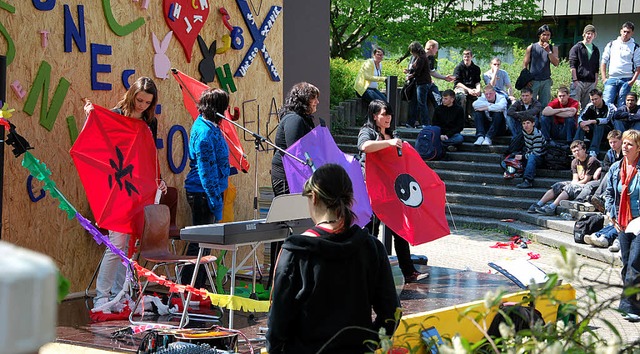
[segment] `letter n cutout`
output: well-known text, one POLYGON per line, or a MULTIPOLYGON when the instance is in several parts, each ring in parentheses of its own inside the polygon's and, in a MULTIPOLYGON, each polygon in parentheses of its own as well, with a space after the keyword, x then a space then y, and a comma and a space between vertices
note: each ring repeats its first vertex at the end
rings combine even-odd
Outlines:
POLYGON ((54 93, 50 107, 48 104, 48 97, 50 82, 51 66, 47 61, 42 61, 39 69, 24 106, 23 111, 31 116, 34 112, 38 97, 42 91, 40 117, 39 124, 49 131, 51 131, 66 95, 70 86, 70 82, 63 77, 61 77, 54 93))

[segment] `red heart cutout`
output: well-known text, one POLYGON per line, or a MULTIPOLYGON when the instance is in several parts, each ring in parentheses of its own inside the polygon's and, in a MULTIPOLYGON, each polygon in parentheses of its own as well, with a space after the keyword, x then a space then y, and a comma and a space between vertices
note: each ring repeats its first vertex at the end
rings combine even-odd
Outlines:
POLYGON ((209 15, 209 8, 208 1, 204 0, 163 0, 163 12, 165 20, 175 36, 183 47, 187 60, 190 64, 192 53, 192 49, 195 42, 209 15))

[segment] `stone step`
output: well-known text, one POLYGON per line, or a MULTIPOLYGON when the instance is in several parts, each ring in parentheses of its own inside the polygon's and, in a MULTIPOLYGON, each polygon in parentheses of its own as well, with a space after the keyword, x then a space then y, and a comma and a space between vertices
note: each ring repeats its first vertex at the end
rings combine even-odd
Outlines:
POLYGON ((514 199, 525 198, 530 198, 538 200, 549 188, 536 187, 527 189, 518 189, 513 186, 503 185, 495 185, 491 184, 483 185, 478 185, 457 181, 447 181, 445 184, 447 193, 451 192, 492 196, 497 196, 510 197, 514 199))
POLYGON ((523 222, 544 227, 569 234, 573 234, 574 220, 566 220, 562 219, 558 216, 546 216, 539 214, 530 214, 521 209, 493 207, 488 206, 466 205, 450 203, 448 206, 454 215, 462 215, 480 218, 488 218, 500 220, 512 219, 523 222))
MULTIPOLYGON (((446 183, 450 181, 456 181, 474 185, 498 185, 511 186, 512 189, 516 189, 515 185, 522 182, 522 178, 506 179, 503 178, 502 174, 461 171, 455 170, 439 170, 441 169, 435 171, 442 180, 446 183)), ((534 187, 547 189, 559 179, 556 178, 540 177, 536 177, 534 183, 534 187)))
POLYGON ((520 198, 514 198, 511 196, 495 196, 487 195, 452 192, 448 190, 446 196, 447 202, 453 204, 460 204, 470 206, 477 206, 480 211, 486 206, 500 208, 515 208, 524 210, 528 209, 530 205, 538 201, 539 198, 530 198, 526 197, 520 198))
MULTIPOLYGON (((501 176, 503 172, 502 167, 496 163, 474 162, 467 162, 463 163, 460 161, 450 160, 442 161, 426 161, 427 165, 435 171, 443 170, 454 171, 470 171, 484 173, 494 173, 501 176)), ((572 177, 569 170, 557 171, 559 170, 537 169, 536 175, 539 177, 544 177, 553 178, 557 180, 570 180, 572 177)))

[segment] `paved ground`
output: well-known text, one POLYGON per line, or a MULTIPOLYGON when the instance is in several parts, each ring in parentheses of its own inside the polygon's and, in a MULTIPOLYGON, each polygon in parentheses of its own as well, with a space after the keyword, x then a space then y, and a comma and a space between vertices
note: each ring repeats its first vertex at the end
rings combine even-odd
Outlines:
MULTIPOLYGON (((541 258, 531 261, 547 273, 557 272, 556 259, 561 256, 558 249, 539 244, 531 244, 528 249, 502 249, 489 247, 499 242, 508 242, 510 235, 490 230, 481 230, 460 229, 451 231, 453 234, 432 242, 411 248, 412 254, 420 254, 428 256, 430 265, 482 272, 496 271, 487 265, 488 262, 507 259, 529 259, 527 253, 532 252, 539 254, 541 258)), ((620 296, 621 289, 620 268, 597 261, 589 258, 577 256, 579 269, 575 280, 569 282, 577 291, 577 297, 579 304, 584 305, 588 303, 586 295, 589 287, 593 288, 599 302, 613 299, 613 308, 601 312, 601 316, 592 322, 592 327, 600 334, 606 338, 613 338, 613 334, 601 319, 607 320, 617 328, 625 342, 630 342, 640 340, 640 323, 631 323, 621 318, 620 314, 614 310, 618 303, 615 299, 620 296)))

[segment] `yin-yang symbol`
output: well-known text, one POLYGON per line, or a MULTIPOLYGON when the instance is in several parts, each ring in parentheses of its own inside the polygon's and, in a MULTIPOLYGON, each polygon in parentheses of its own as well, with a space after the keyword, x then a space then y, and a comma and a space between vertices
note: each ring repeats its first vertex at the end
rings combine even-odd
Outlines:
POLYGON ((416 208, 420 206, 423 201, 423 197, 421 189, 419 183, 411 175, 407 174, 401 174, 396 178, 394 187, 396 194, 401 201, 406 205, 410 207, 416 208))

